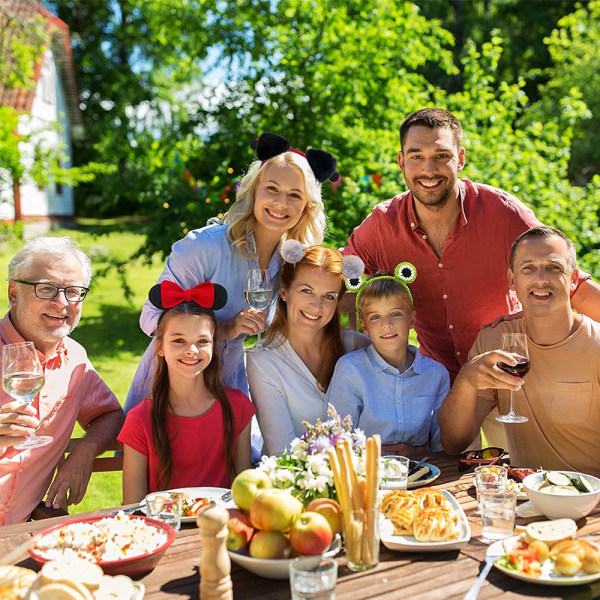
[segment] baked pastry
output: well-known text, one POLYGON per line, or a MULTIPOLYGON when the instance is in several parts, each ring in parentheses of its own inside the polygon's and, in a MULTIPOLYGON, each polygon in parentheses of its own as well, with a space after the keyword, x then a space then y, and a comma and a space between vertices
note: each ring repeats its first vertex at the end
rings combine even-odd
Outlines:
POLYGON ((414 498, 412 503, 407 503, 393 511, 390 517, 394 529, 393 531, 394 535, 404 535, 413 536, 413 526, 415 519, 419 513, 420 509, 417 501, 414 498))
POLYGON ((416 540, 422 542, 436 542, 453 540, 458 538, 460 534, 457 517, 452 510, 438 507, 424 508, 418 513, 413 522, 413 534, 416 540))
POLYGON ((0 598, 3 600, 20 600, 25 599, 30 588, 37 576, 36 572, 32 570, 20 567, 8 565, 9 566, 0 566, 0 598))
POLYGON ((384 516, 389 518, 394 506, 400 499, 408 497, 413 497, 413 493, 406 490, 395 490, 387 493, 383 498, 381 504, 380 511, 384 516))
POLYGON ((426 487, 414 491, 419 498, 421 508, 441 507, 445 507, 449 509, 450 505, 440 489, 431 487, 426 487))

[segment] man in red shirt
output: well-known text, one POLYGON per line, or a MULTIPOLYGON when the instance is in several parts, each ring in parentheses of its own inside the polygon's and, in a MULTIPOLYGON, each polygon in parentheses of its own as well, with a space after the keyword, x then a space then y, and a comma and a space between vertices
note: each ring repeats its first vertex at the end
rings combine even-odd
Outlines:
MULTIPOLYGON (((401 149, 398 154, 398 163, 404 175, 408 191, 376 206, 363 223, 354 229, 344 253, 358 255, 365 263, 368 274, 380 270, 393 272, 397 264, 407 259, 417 267, 418 277, 411 285, 416 313, 416 329, 421 352, 445 365, 453 380, 464 363, 481 327, 495 318, 518 310, 518 303, 509 290, 508 273, 511 244, 519 234, 540 224, 533 212, 514 196, 500 189, 457 178, 465 163, 461 124, 451 113, 442 109, 430 108, 420 110, 408 116, 400 127, 401 149)), ((572 307, 600 321, 600 288, 586 273, 580 273, 572 299, 572 307)))

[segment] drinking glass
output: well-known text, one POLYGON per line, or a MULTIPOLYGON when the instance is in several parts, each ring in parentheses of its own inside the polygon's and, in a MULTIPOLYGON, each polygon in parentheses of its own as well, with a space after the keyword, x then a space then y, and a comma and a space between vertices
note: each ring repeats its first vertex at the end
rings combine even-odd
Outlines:
MULTIPOLYGON (((497 367, 506 372, 515 376, 524 377, 529 371, 530 365, 527 342, 527 335, 523 333, 504 333, 502 336, 502 350, 511 353, 517 361, 516 365, 509 365, 501 361, 497 362, 497 367)), ((505 423, 520 423, 527 422, 528 418, 524 416, 516 414, 513 409, 513 401, 514 393, 511 389, 510 394, 510 409, 508 413, 504 415, 497 415, 496 419, 505 423)))
POLYGON ((478 505, 477 513, 481 514, 481 495, 483 491, 493 491, 502 492, 506 490, 507 478, 507 468, 499 465, 478 466, 474 471, 474 482, 476 490, 478 505))
MULTIPOLYGON (((258 268, 248 269, 245 289, 244 293, 246 302, 250 308, 262 311, 267 309, 273 297, 273 288, 271 278, 267 270, 258 268)), ((259 330, 257 338, 257 343, 254 348, 262 351, 261 334, 259 330)))
POLYGON ((183 494, 176 492, 160 492, 150 496, 147 496, 145 501, 147 516, 157 519, 172 526, 177 532, 180 528, 181 522, 181 517, 183 506, 183 494))
POLYGON ((482 490, 480 493, 481 498, 482 532, 482 541, 489 543, 512 536, 514 528, 516 501, 516 492, 492 490, 482 490))
POLYGON ((338 566, 336 561, 331 558, 323 558, 320 556, 313 556, 311 557, 302 557, 294 559, 290 564, 289 569, 292 600, 335 600, 335 588, 337 577, 338 566))
POLYGON ((382 479, 380 485, 380 489, 407 489, 408 474, 409 468, 409 459, 403 456, 391 455, 386 455, 381 457, 381 467, 380 472, 382 479))
POLYGON ((380 543, 379 520, 379 506, 371 509, 342 510, 344 543, 345 542, 348 569, 352 571, 362 571, 376 567, 379 562, 379 547, 380 543))
MULTIPOLYGON (((44 373, 35 348, 33 342, 23 342, 5 345, 2 350, 2 386, 5 392, 13 398, 26 404, 31 405, 45 381, 44 373)), ((54 439, 50 436, 43 436, 37 437, 33 432, 24 443, 14 446, 18 450, 40 447, 48 444, 54 439)))

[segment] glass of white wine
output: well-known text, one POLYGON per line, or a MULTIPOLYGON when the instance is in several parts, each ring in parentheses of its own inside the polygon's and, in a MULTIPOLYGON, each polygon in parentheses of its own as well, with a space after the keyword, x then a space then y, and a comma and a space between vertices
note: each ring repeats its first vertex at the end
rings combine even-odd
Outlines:
MULTIPOLYGON (((245 289, 244 293, 246 302, 250 308, 262 311, 267 309, 273 297, 273 289, 271 277, 266 269, 254 268, 248 270, 245 289)), ((262 351, 261 333, 259 330, 257 343, 254 348, 262 351)))
MULTIPOLYGON (((2 385, 5 392, 13 398, 26 404, 31 404, 44 384, 45 380, 44 373, 35 348, 33 342, 24 342, 5 345, 2 349, 2 385)), ((23 444, 14 446, 15 449, 29 449, 47 445, 52 441, 52 436, 38 436, 31 434, 23 444)))

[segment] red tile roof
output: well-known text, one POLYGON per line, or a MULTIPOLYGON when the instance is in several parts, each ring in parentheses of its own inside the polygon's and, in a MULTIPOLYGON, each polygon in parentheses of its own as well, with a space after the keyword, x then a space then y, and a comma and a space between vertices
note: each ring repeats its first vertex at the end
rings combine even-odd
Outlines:
MULTIPOLYGON (((22 35, 22 28, 26 26, 27 19, 40 15, 46 20, 47 29, 50 34, 52 48, 60 75, 65 91, 68 116, 71 124, 83 124, 83 118, 79 106, 79 96, 76 81, 69 35, 68 25, 35 0, 0 0, 0 56, 6 56, 9 41, 12 36, 22 35)), ((35 87, 30 90, 7 88, 0 80, 0 105, 11 106, 19 110, 30 111, 35 93, 35 87)), ((41 71, 41 60, 36 65, 35 69, 34 82, 38 81, 41 71)))

